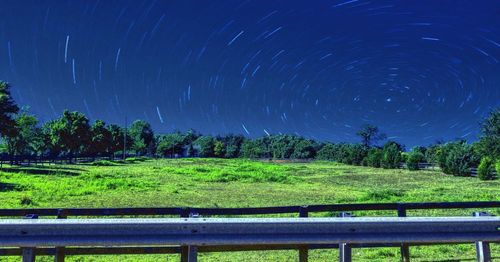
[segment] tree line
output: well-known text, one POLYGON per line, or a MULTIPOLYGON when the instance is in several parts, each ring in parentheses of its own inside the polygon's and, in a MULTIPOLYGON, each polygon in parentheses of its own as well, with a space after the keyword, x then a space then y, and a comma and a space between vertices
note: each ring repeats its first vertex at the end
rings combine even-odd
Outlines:
POLYGON ((203 135, 193 130, 184 132, 178 131, 167 134, 155 134, 150 124, 142 120, 136 120, 128 128, 113 124, 108 124, 101 120, 90 121, 83 113, 65 110, 59 118, 41 124, 26 108, 20 109, 10 95, 10 87, 8 83, 0 81, 0 153, 12 160, 17 156, 36 156, 49 158, 66 157, 70 160, 77 157, 109 157, 124 156, 128 153, 141 156, 176 158, 181 157, 252 158, 293 159, 313 159, 333 161, 353 165, 360 165, 381 168, 400 168, 403 163, 409 170, 418 170, 421 163, 430 163, 438 165, 445 173, 461 176, 470 175, 470 168, 478 167, 478 176, 482 179, 494 179, 495 168, 499 174, 500 164, 500 108, 493 110, 481 125, 481 137, 477 142, 470 144, 463 140, 447 142, 438 142, 426 147, 420 146, 407 151, 403 145, 393 141, 386 141, 386 136, 376 126, 365 125, 356 133, 360 139, 360 143, 333 143, 317 141, 298 136, 285 134, 264 136, 254 139, 249 139, 241 135, 232 134, 220 136, 203 135))

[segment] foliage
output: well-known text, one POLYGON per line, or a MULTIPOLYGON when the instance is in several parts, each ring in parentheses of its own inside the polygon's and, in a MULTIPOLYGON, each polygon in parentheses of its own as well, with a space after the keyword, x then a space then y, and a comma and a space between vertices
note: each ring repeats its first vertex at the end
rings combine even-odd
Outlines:
POLYGON ((267 140, 264 138, 259 138, 261 139, 251 140, 245 140, 242 145, 241 148, 241 157, 246 158, 251 158, 255 159, 267 157, 269 156, 269 151, 267 150, 268 146, 267 140))
POLYGON ((368 148, 379 141, 386 139, 386 135, 380 132, 378 128, 378 127, 368 124, 367 124, 363 126, 362 127, 356 134, 361 137, 361 141, 363 146, 366 148, 368 148))
POLYGON ((224 144, 225 148, 220 148, 219 153, 225 152, 224 153, 224 157, 229 158, 234 158, 239 157, 241 153, 240 153, 242 145, 245 139, 242 135, 236 135, 230 134, 222 137, 218 137, 218 141, 220 141, 224 144))
POLYGON ((365 162, 367 166, 369 166, 377 168, 381 167, 381 164, 383 156, 383 150, 379 148, 373 148, 369 150, 366 157, 365 158, 365 162))
POLYGON ((198 147, 198 155, 201 157, 213 157, 214 155, 214 147, 215 141, 213 137, 211 136, 200 136, 192 143, 198 147))
POLYGON ((444 173, 451 174, 459 176, 465 176, 470 175, 470 169, 478 164, 478 159, 479 159, 473 150, 473 147, 463 141, 453 142, 447 143, 441 147, 441 151, 439 159, 439 164, 444 173))
POLYGON ((397 168, 399 167, 402 160, 401 152, 403 151, 403 147, 399 144, 395 142, 391 141, 389 142, 388 142, 384 145, 382 154, 381 167, 386 168, 397 168))
POLYGON ((495 170, 495 162, 489 157, 482 157, 481 161, 477 170, 477 174, 479 179, 484 180, 491 180, 495 178, 494 172, 495 170))
POLYGON ((14 134, 14 130, 15 123, 14 116, 19 110, 18 106, 15 103, 10 93, 10 85, 4 81, 0 81, 0 137, 14 134))
POLYGON ((23 110, 20 114, 16 115, 14 119, 14 126, 13 128, 14 132, 6 137, 6 141, 7 149, 10 155, 28 155, 33 152, 37 152, 40 148, 39 145, 43 142, 39 140, 41 139, 38 127, 37 129, 38 121, 35 116, 29 114, 23 110))
POLYGON ((93 124, 90 129, 91 135, 91 139, 89 147, 87 152, 93 156, 103 156, 108 155, 113 152, 113 143, 114 145, 113 135, 110 130, 106 128, 106 124, 100 120, 96 120, 93 124))
POLYGON ((411 170, 419 170, 419 163, 421 163, 425 162, 425 156, 421 149, 417 147, 415 149, 414 147, 410 153, 408 153, 406 161, 405 160, 408 169, 411 170))
POLYGON ((317 146, 315 142, 311 140, 305 139, 300 139, 300 140, 296 142, 294 146, 294 150, 290 157, 290 158, 295 159, 310 159, 315 157, 316 152, 316 148, 317 146))
POLYGON ((159 141, 157 147, 157 154, 162 156, 165 157, 171 157, 171 158, 178 155, 182 155, 184 150, 183 148, 184 144, 184 139, 183 135, 179 132, 175 132, 177 133, 168 134, 159 136, 158 141, 159 141))
POLYGON ((135 120, 129 128, 128 132, 132 140, 132 144, 131 147, 137 154, 142 155, 149 154, 153 154, 155 150, 154 149, 155 142, 154 139, 154 133, 150 124, 145 121, 141 120, 135 120))
POLYGON ((316 159, 321 160, 326 160, 333 161, 334 159, 335 152, 335 148, 334 144, 328 143, 327 143, 317 152, 316 159))
POLYGON ((91 141, 91 135, 89 121, 85 115, 79 112, 70 112, 65 110, 60 118, 49 122, 48 127, 48 134, 52 147, 56 147, 72 156, 85 152, 91 141))
POLYGON ((132 145, 132 138, 129 136, 125 136, 125 129, 115 124, 111 124, 107 126, 107 130, 109 131, 111 141, 108 149, 111 154, 115 154, 122 150, 123 153, 124 147, 124 143, 125 141, 127 145, 132 145))
POLYGON ((223 158, 225 155, 226 151, 226 147, 224 143, 225 142, 219 141, 221 140, 216 140, 214 143, 214 156, 219 158, 223 158))
POLYGON ((498 108, 492 111, 491 111, 487 118, 484 119, 481 125, 481 129, 482 135, 479 141, 475 144, 475 148, 478 153, 482 156, 488 156, 494 159, 500 159, 500 108, 498 108))

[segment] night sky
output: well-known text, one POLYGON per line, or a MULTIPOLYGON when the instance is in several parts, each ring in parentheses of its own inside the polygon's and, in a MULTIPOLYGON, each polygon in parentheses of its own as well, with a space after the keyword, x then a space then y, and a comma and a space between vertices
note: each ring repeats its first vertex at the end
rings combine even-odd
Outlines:
POLYGON ((376 125, 392 139, 410 146, 429 144, 439 139, 449 140, 462 137, 472 142, 478 136, 480 120, 493 108, 500 105, 500 0, 438 0, 350 0, 280 1, 264 0, 242 1, 141 0, 119 1, 64 0, 42 1, 2 0, 0 4, 0 79, 10 82, 15 100, 21 105, 30 105, 30 111, 44 121, 58 117, 65 108, 83 112, 92 119, 102 119, 110 123, 123 124, 126 115, 129 121, 139 118, 149 121, 158 133, 192 128, 206 134, 238 133, 253 137, 281 133, 295 134, 321 140, 354 142, 358 140, 354 133, 365 123, 376 125))

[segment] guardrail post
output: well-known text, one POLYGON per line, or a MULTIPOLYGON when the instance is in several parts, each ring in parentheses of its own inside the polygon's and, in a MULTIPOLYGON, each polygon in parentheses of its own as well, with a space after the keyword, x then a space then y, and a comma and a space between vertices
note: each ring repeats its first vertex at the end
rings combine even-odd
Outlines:
MULTIPOLYGON (((340 243, 339 246, 339 262, 351 262, 352 260, 352 250, 351 246, 347 243, 340 243)), ((343 212, 339 214, 339 217, 352 217, 352 214, 347 212, 343 212)))
MULTIPOLYGON (((407 244, 401 244, 400 250, 401 254, 401 261, 404 262, 409 262, 410 260, 410 256, 409 245, 407 244)), ((397 211, 398 217, 406 217, 407 215, 406 209, 403 205, 398 203, 397 207, 397 211)))
POLYGON ((198 252, 197 251, 197 247, 195 246, 188 246, 189 251, 188 258, 188 262, 197 262, 197 256, 198 252))
MULTIPOLYGON (((307 262, 308 260, 308 246, 306 245, 304 245, 299 247, 299 262, 307 262)), ((303 217, 304 218, 308 217, 308 207, 306 206, 301 206, 299 209, 299 217, 303 217)))
MULTIPOLYGON (((55 247, 55 254, 54 261, 57 262, 64 262, 65 260, 65 247, 55 247)), ((62 208, 58 210, 57 219, 66 219, 67 217, 67 216, 62 208)))
MULTIPOLYGON (((198 251, 196 246, 190 246, 185 245, 181 246, 181 262, 197 262, 197 255, 198 251)), ((181 215, 182 218, 188 218, 192 216, 197 217, 200 215, 196 213, 196 214, 192 212, 191 208, 183 208, 181 215)))
MULTIPOLYGON (((21 248, 22 252, 22 261, 25 262, 35 262, 35 257, 36 259, 35 252, 35 247, 23 247, 21 248)), ((38 217, 38 215, 34 214, 29 214, 24 217, 27 219, 37 219, 38 217)))
MULTIPOLYGON (((490 247, 488 242, 479 241, 475 243, 477 260, 479 262, 490 262, 492 261, 491 256, 490 247)), ((491 216, 491 215, 485 212, 475 212, 474 211, 473 216, 477 217, 482 216, 491 216)))
MULTIPOLYGON (((182 245, 181 248, 181 262, 188 262, 189 254, 189 246, 182 245)), ((183 208, 180 215, 182 219, 183 218, 188 218, 189 216, 189 208, 185 207, 187 208, 183 208)))

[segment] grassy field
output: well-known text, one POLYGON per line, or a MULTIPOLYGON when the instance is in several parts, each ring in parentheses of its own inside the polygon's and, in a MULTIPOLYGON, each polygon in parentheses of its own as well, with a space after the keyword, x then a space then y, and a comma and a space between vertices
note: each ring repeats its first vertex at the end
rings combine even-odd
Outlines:
MULTIPOLYGON (((183 206, 206 207, 243 207, 345 203, 444 201, 483 201, 500 200, 500 181, 481 181, 475 178, 455 177, 443 174, 437 171, 423 171, 389 170, 350 166, 328 162, 296 163, 282 163, 241 160, 205 159, 175 159, 166 160, 131 161, 118 163, 104 161, 91 165, 68 165, 36 167, 4 167, 0 173, 0 208, 61 207, 157 207, 183 206)), ((412 261, 466 261, 475 259, 473 244, 467 245, 443 245, 428 247, 411 247, 412 261)), ((246 252, 201 254, 200 261, 297 261, 297 251, 271 251, 267 252, 246 252)), ((396 247, 373 249, 357 249, 353 251, 354 261, 399 261, 399 251, 396 247)), ((67 261, 155 261, 159 260, 178 261, 178 256, 172 255, 152 256, 112 256, 68 257, 67 261)), ((433 211, 409 211, 408 216, 463 215, 469 216, 473 210, 437 210, 433 211)), ((310 261, 328 261, 337 259, 337 251, 310 251, 310 261)), ((355 215, 395 215, 383 212, 356 212, 355 215)), ((493 256, 500 260, 500 244, 492 245, 493 256)), ((499 210, 484 210, 500 215, 499 210)), ((332 216, 328 212, 316 216, 332 216)), ((19 261, 18 257, 10 261, 19 261)))

